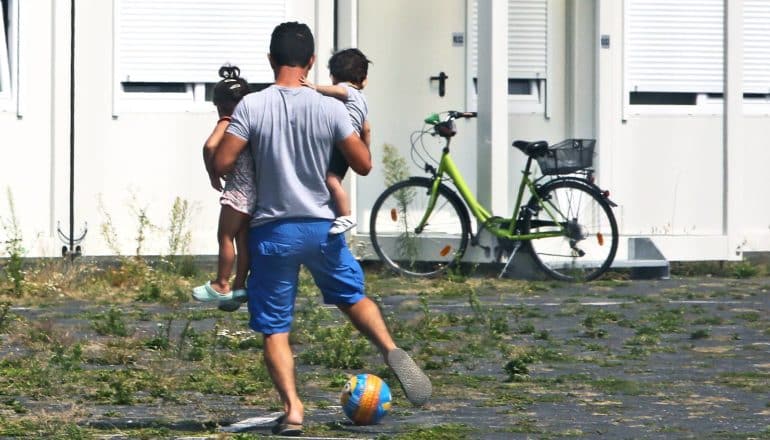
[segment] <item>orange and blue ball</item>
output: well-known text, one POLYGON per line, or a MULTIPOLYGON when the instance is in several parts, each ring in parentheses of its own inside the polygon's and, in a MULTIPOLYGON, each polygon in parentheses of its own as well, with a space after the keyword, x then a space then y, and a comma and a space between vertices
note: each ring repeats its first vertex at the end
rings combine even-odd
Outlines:
POLYGON ((341 404, 344 412, 349 419, 354 423, 358 425, 369 425, 378 423, 387 413, 390 409, 391 405, 391 392, 389 386, 378 376, 371 374, 360 374, 352 376, 346 384, 340 397, 341 404))

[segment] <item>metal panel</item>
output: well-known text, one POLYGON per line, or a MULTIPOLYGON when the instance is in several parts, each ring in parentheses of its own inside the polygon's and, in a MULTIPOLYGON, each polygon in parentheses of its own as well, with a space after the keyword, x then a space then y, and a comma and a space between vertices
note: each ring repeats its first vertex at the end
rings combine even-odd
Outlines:
POLYGON ((721 93, 723 88, 723 0, 627 0, 627 7, 625 30, 626 47, 627 85, 630 91, 657 92, 721 93))
MULTIPOLYGON (((508 35, 508 74, 510 78, 529 79, 542 79, 546 77, 547 67, 547 0, 509 0, 508 13, 509 30, 508 35)), ((472 77, 477 77, 478 49, 478 0, 471 0, 470 21, 469 53, 472 77)))
POLYGON ((744 0, 743 7, 744 42, 744 66, 743 93, 760 93, 765 94, 770 93, 770 0, 744 0))
POLYGON ((225 63, 237 64, 250 82, 272 82, 273 74, 267 61, 270 37, 273 27, 286 19, 286 0, 230 0, 219 2, 204 0, 116 0, 116 67, 117 79, 122 82, 183 82, 188 83, 215 82, 217 69, 225 63))

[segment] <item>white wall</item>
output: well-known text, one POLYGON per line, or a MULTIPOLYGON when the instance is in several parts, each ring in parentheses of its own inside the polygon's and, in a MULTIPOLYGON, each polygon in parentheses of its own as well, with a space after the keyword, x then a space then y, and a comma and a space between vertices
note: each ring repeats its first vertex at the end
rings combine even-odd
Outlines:
MULTIPOLYGON (((737 147, 723 144, 723 118, 720 112, 695 114, 627 114, 623 106, 623 1, 611 0, 550 0, 548 112, 509 115, 509 139, 545 139, 553 142, 567 137, 598 137, 598 184, 611 190, 622 235, 651 236, 670 260, 737 258, 736 250, 770 251, 770 205, 755 197, 770 183, 767 165, 770 161, 768 111, 761 111, 741 116, 743 159, 725 165, 725 153, 737 147), (745 202, 728 215, 740 219, 740 229, 727 238, 724 184, 726 166, 745 190, 745 202), (600 34, 611 35, 610 49, 598 48, 600 34), (737 250, 728 243, 741 243, 737 250)), ((139 208, 146 207, 151 221, 159 227, 145 244, 145 253, 162 253, 168 248, 165 231, 174 196, 185 198, 194 205, 192 252, 210 255, 216 251, 214 234, 218 210, 217 195, 209 188, 200 157, 200 147, 216 117, 212 110, 181 112, 120 112, 113 119, 113 2, 92 0, 78 3, 76 85, 76 234, 87 221, 90 230, 83 249, 91 256, 110 252, 98 231, 105 218, 97 205, 100 194, 122 240, 122 253, 134 252, 137 217, 130 211, 133 196, 139 208)), ((58 256, 61 244, 55 234, 57 223, 68 233, 69 147, 69 1, 29 3, 21 1, 19 103, 0 103, 0 139, 5 151, 0 170, 0 219, 9 219, 5 189, 11 187, 29 256, 58 256)), ((397 94, 399 104, 372 108, 375 145, 390 142, 408 148, 408 134, 420 121, 403 121, 404 105, 419 114, 434 110, 433 106, 411 101, 408 89, 391 86, 416 73, 416 66, 427 68, 422 76, 439 71, 442 66, 419 66, 419 60, 409 60, 406 54, 390 53, 372 67, 372 89, 366 92, 376 101, 378 95, 397 94), (378 122, 398 129, 378 132, 378 122)), ((293 12, 311 24, 319 38, 318 57, 322 67, 332 47, 331 0, 295 0, 293 12), (325 18, 315 21, 316 10, 325 18)), ((361 15, 357 30, 359 41, 388 46, 388 38, 408 17, 403 9, 383 3, 369 21, 361 15)), ((476 188, 475 124, 462 124, 455 151, 460 166, 472 189, 476 188)), ((358 181, 359 216, 369 206, 382 188, 371 176, 358 181)), ((508 202, 511 206, 524 158, 516 149, 509 154, 508 202)), ((463 29, 464 8, 436 8, 434 13, 451 15, 451 28, 463 29)), ((413 34, 415 44, 431 44, 423 25, 423 34, 413 34)), ((326 69, 317 69, 316 78, 324 80, 326 69)))
MULTIPOLYGON (((738 115, 738 122, 731 126, 740 130, 741 143, 724 136, 725 119, 721 102, 706 110, 698 109, 691 112, 664 107, 634 111, 624 108, 623 21, 623 1, 599 0, 597 15, 601 33, 611 37, 610 49, 599 49, 598 80, 598 116, 599 138, 602 145, 600 179, 612 192, 612 198, 621 205, 616 209, 622 233, 629 236, 651 236, 667 258, 674 260, 739 259, 741 251, 770 251, 770 206, 753 196, 770 184, 770 175, 763 169, 769 158, 767 150, 768 115, 738 115), (746 201, 727 205, 726 176, 729 172, 734 198, 737 194, 746 201), (726 219, 740 222, 740 227, 734 231, 728 230, 726 219)), ((735 87, 727 91, 739 94, 740 80, 734 80, 735 87)))
MULTIPOLYGON (((113 2, 100 0, 77 1, 76 21, 75 202, 75 235, 87 224, 89 231, 83 246, 85 255, 111 254, 100 232, 107 211, 119 236, 121 254, 131 254, 135 251, 138 220, 131 208, 145 209, 153 225, 143 246, 143 254, 167 253, 169 217, 174 198, 180 197, 189 201, 193 207, 191 251, 196 254, 216 254, 216 225, 219 211, 218 196, 209 186, 201 157, 201 148, 216 119, 215 106, 192 107, 187 111, 156 111, 150 106, 144 111, 115 111, 113 83, 113 2), (104 209, 98 206, 101 197, 104 209)), ((12 188, 28 256, 58 256, 62 245, 56 234, 57 221, 65 233, 69 233, 69 130, 70 2, 37 2, 34 10, 30 2, 21 1, 20 54, 22 117, 17 117, 15 104, 0 112, 0 137, 7 157, 0 162, 0 218, 8 218, 5 187, 12 188)), ((333 43, 333 0, 292 0, 287 3, 287 18, 306 22, 316 35, 318 56, 328 59, 333 43)), ((313 74, 326 77, 324 63, 313 74)), ((256 49, 267 53, 268 48, 256 49)))
POLYGON ((567 35, 567 5, 571 0, 553 0, 549 2, 548 41, 548 79, 545 112, 529 113, 510 113, 508 127, 510 140, 508 144, 512 151, 509 155, 509 195, 508 206, 511 210, 515 203, 515 193, 521 178, 520 170, 524 168, 526 161, 526 156, 518 150, 510 146, 513 140, 527 140, 531 141, 544 140, 555 143, 571 136, 569 104, 575 91, 568 82, 568 78, 574 70, 579 70, 581 65, 590 64, 571 65, 567 63, 567 43, 576 40, 582 40, 583 35, 567 35))
MULTIPOLYGON (((53 79, 52 46, 55 37, 53 33, 51 2, 42 3, 33 10, 28 2, 21 5, 21 10, 31 31, 22 34, 19 43, 22 57, 20 69, 24 74, 19 83, 21 99, 20 106, 14 98, 2 104, 0 112, 0 143, 4 155, 0 163, 0 220, 6 222, 11 220, 6 193, 7 188, 11 189, 16 210, 16 216, 22 227, 25 247, 37 255, 50 239, 53 219, 50 213, 52 185, 51 159, 52 143, 52 88, 56 85, 53 79)), ((6 232, 0 228, 0 240, 6 240, 6 232)))
POLYGON ((767 141, 770 137, 770 116, 764 116, 747 116, 743 118, 743 126, 747 135, 745 145, 747 153, 742 164, 741 177, 743 179, 745 211, 742 227, 746 241, 742 248, 747 251, 770 251, 770 205, 767 201, 765 190, 770 186, 770 149, 767 141))
MULTIPOLYGON (((465 30, 464 0, 433 0, 417 3, 401 0, 389 2, 358 2, 358 46, 373 62, 369 70, 369 82, 364 92, 368 99, 370 120, 372 125, 372 140, 371 145, 374 168, 368 176, 356 179, 358 230, 368 234, 369 212, 376 198, 385 188, 382 170, 383 144, 394 145, 407 161, 413 175, 427 176, 421 166, 414 165, 410 159, 410 133, 423 127, 423 119, 433 112, 465 109, 465 48, 452 46, 452 32, 465 30), (438 82, 429 82, 429 77, 437 75, 441 71, 447 72, 446 97, 438 97, 438 82)), ((458 134, 452 141, 452 154, 467 182, 475 190, 476 178, 475 124, 458 120, 458 134)), ((440 157, 442 144, 436 139, 425 136, 431 154, 436 158, 440 157)))

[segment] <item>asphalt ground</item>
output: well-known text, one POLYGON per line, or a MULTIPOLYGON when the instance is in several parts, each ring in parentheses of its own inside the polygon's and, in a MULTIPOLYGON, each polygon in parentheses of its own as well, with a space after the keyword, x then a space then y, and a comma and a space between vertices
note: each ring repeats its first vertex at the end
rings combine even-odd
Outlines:
MULTIPOLYGON (((770 277, 740 279, 700 276, 640 281, 617 279, 577 285, 550 282, 501 280, 483 276, 456 280, 415 280, 368 273, 368 291, 379 303, 399 345, 410 351, 434 382, 434 396, 425 408, 412 408, 376 352, 345 326, 343 316, 324 304, 308 282, 299 294, 295 344, 300 391, 306 406, 305 437, 330 438, 464 438, 475 439, 582 438, 634 439, 645 438, 770 438, 770 277), (379 425, 353 426, 339 409, 339 393, 346 376, 361 372, 380 374, 393 388, 394 408, 379 425)), ((280 406, 263 370, 259 338, 247 331, 247 311, 221 312, 208 304, 185 301, 175 304, 132 301, 86 301, 64 297, 31 305, 11 305, 0 332, 0 438, 67 436, 48 424, 71 424, 80 438, 256 438, 267 436, 280 406), (241 428, 235 422, 256 418, 241 428), (129 329, 121 336, 112 326, 129 329)))

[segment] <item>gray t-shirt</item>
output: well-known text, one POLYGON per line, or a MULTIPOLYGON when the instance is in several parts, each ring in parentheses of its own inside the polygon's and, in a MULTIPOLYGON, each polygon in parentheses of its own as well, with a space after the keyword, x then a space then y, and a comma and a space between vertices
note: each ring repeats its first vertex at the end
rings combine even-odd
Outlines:
POLYGON ((354 133, 350 118, 344 105, 338 100, 324 96, 307 87, 290 88, 273 85, 260 92, 249 94, 237 105, 227 132, 249 141, 255 167, 256 208, 250 226, 257 226, 275 220, 290 218, 309 218, 334 219, 335 215, 330 205, 330 196, 325 180, 331 154, 337 143, 354 133))
POLYGON ((363 92, 347 83, 338 83, 347 88, 348 99, 344 103, 353 124, 353 128, 360 134, 362 130, 363 124, 367 117, 368 113, 368 106, 363 92))

